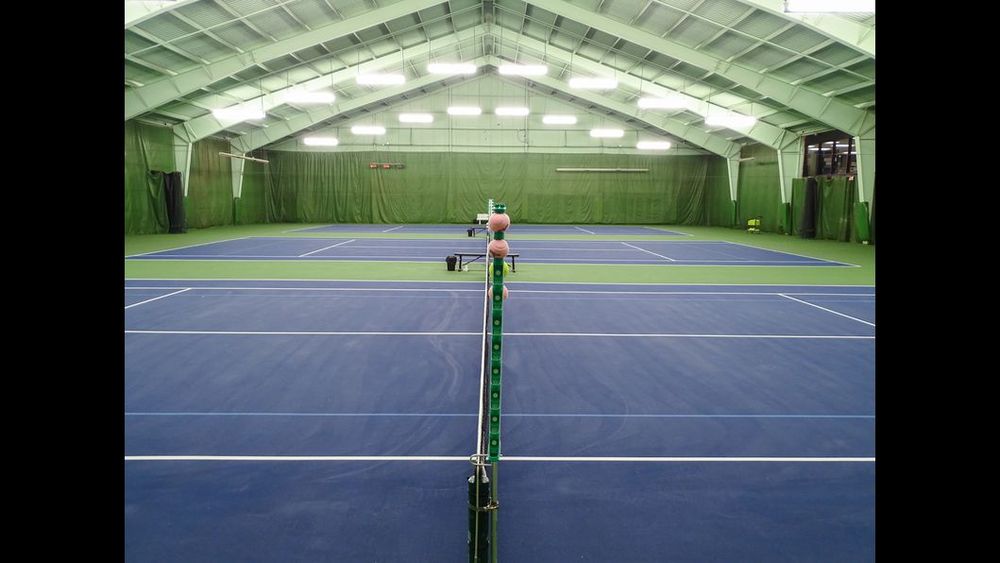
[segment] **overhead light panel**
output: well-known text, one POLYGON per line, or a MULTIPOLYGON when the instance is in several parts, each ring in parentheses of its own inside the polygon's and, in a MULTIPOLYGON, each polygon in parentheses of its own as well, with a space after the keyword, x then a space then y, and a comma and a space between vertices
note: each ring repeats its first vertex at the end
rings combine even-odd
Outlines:
POLYGON ((466 63, 431 63, 427 65, 427 71, 432 74, 443 74, 447 75, 462 74, 475 74, 477 70, 476 64, 466 63))
POLYGON ((545 115, 542 120, 544 124, 551 125, 569 125, 577 123, 577 117, 574 115, 545 115))
POLYGON ((755 117, 735 114, 730 115, 710 115, 705 118, 705 125, 731 128, 744 128, 753 126, 757 121, 755 117))
POLYGON ((386 130, 383 126, 354 126, 351 128, 351 132, 356 135, 381 135, 385 134, 386 130))
POLYGON ((636 146, 637 149, 644 150, 667 150, 671 147, 671 143, 667 141, 639 141, 636 146))
POLYGON ((683 109, 687 106, 683 98, 677 97, 658 98, 650 97, 646 97, 638 99, 638 107, 642 109, 683 109))
POLYGON ((606 129, 599 128, 590 130, 590 136, 597 138, 618 138, 623 137, 624 133, 623 129, 606 129))
POLYGON ((494 111, 495 115, 500 116, 527 116, 529 113, 529 108, 525 107, 497 107, 494 111))
POLYGON ((617 79, 603 78, 574 77, 569 80, 570 87, 576 89, 592 89, 599 90, 614 89, 619 85, 617 79))
POLYGON ((218 119, 235 120, 241 121, 248 120, 256 120, 265 118, 265 112, 260 108, 241 106, 234 106, 232 107, 212 110, 212 115, 218 119))
POLYGON ((482 112, 481 108, 476 106, 452 106, 447 108, 447 114, 455 116, 473 116, 480 115, 482 112))
POLYGON ((335 99, 335 94, 328 92, 313 92, 300 91, 296 92, 291 92, 285 95, 285 100, 287 103, 308 104, 327 104, 332 103, 335 99))
POLYGON ((531 76, 544 75, 547 73, 547 65, 531 65, 509 64, 501 64, 498 68, 500 74, 505 75, 531 76))
POLYGON ((398 116, 401 123, 429 123, 433 122, 433 115, 429 113, 402 113, 398 116))
POLYGON ((377 73, 373 74, 362 74, 357 76, 356 82, 360 85, 399 85, 405 83, 405 76, 401 74, 382 74, 377 73))
POLYGON ((784 12, 786 13, 875 13, 875 0, 786 0, 784 12))
POLYGON ((305 137, 303 140, 304 144, 308 146, 337 146, 339 143, 339 139, 332 137, 305 137))

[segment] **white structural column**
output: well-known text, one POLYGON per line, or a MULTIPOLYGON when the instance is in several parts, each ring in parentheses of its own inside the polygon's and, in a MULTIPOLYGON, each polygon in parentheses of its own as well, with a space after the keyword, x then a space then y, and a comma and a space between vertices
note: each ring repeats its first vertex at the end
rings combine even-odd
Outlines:
POLYGON ((802 164, 804 159, 802 138, 799 137, 791 140, 788 144, 778 149, 778 158, 781 200, 783 204, 791 202, 792 180, 798 177, 802 177, 802 164))
POLYGON ((857 153, 856 157, 858 180, 858 193, 859 201, 870 203, 874 187, 875 171, 876 166, 875 151, 875 133, 873 129, 869 135, 855 136, 854 141, 857 153))
POLYGON ((735 210, 735 203, 737 200, 738 182, 739 178, 740 158, 738 154, 727 159, 727 168, 731 199, 733 203, 733 207, 735 210))

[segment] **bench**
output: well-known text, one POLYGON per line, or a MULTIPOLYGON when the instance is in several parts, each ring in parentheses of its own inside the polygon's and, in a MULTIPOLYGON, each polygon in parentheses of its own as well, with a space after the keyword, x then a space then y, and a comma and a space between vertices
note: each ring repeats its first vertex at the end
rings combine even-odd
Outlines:
POLYGON ((473 222, 473 224, 478 225, 472 228, 467 230, 468 237, 474 237, 477 233, 481 231, 485 232, 487 229, 486 224, 488 223, 490 215, 481 213, 477 214, 476 218, 473 222))
MULTIPOLYGON (((457 252, 453 254, 458 258, 458 270, 462 271, 463 264, 469 264, 487 256, 487 252, 457 252), (466 261, 466 257, 474 257, 471 259, 466 261)), ((507 257, 510 259, 511 271, 516 273, 516 258, 519 257, 519 253, 508 253, 507 257)))

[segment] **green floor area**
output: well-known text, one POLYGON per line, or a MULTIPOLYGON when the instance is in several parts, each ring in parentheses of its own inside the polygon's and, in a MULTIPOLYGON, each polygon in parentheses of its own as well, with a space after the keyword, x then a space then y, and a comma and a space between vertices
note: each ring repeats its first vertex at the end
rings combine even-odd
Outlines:
MULTIPOLYGON (((741 230, 717 227, 671 226, 656 225, 692 235, 688 237, 645 235, 530 235, 533 240, 715 240, 732 242, 856 265, 858 267, 800 266, 727 266, 615 265, 583 265, 519 263, 516 273, 509 274, 509 281, 554 282, 630 283, 776 284, 831 285, 875 285, 875 247, 854 243, 807 239, 770 233, 751 234, 741 230)), ((446 281, 482 281, 485 266, 476 264, 467 272, 448 272, 443 257, 440 264, 420 262, 248 260, 244 261, 170 260, 125 260, 126 278, 169 279, 303 279, 446 281)), ((467 237, 461 225, 456 225, 456 235, 380 233, 293 233, 289 231, 321 225, 297 224, 269 224, 265 225, 227 226, 191 230, 183 234, 133 235, 125 237, 125 256, 217 241, 256 236, 351 238, 462 239, 467 237)), ((516 239, 509 239, 513 247, 516 239)))

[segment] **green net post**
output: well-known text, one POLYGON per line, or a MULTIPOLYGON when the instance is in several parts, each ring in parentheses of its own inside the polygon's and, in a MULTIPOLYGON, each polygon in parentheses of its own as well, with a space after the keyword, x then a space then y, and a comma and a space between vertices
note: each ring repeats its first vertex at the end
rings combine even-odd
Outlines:
MULTIPOLYGON (((503 287, 504 275, 503 271, 504 259, 495 257, 492 262, 492 307, 491 330, 490 393, 488 458, 490 462, 499 462, 500 442, 500 409, 501 401, 502 349, 503 287)), ((496 213, 505 213, 506 208, 505 204, 494 204, 493 208, 496 213)), ((503 230, 493 233, 494 240, 503 240, 505 234, 503 230)))
POLYGON ((475 467, 474 474, 468 478, 468 498, 469 520, 468 545, 470 563, 485 563, 490 561, 491 545, 491 524, 493 507, 491 502, 492 492, 491 483, 485 472, 485 466, 480 462, 473 460, 475 467))

